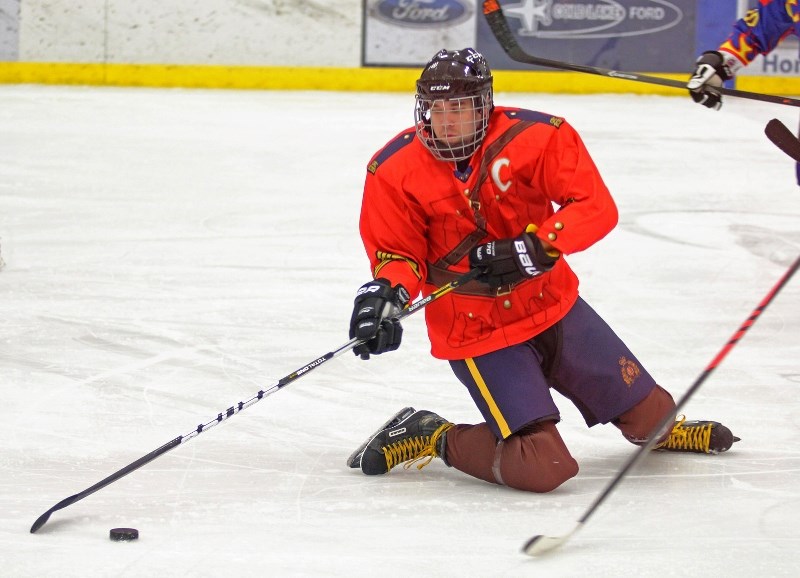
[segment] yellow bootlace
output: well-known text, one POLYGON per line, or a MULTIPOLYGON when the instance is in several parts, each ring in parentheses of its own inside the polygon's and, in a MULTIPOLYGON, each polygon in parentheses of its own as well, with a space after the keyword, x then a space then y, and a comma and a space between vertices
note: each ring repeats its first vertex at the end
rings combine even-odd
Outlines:
POLYGON ((382 448, 384 452, 388 470, 391 470, 394 466, 404 462, 409 462, 403 466, 407 469, 413 464, 421 460, 426 460, 417 466, 418 470, 424 468, 433 458, 438 456, 436 449, 436 445, 442 434, 452 428, 454 424, 450 423, 445 423, 435 430, 431 436, 418 436, 406 439, 389 445, 382 448))
POLYGON ((685 416, 681 415, 676 422, 667 440, 655 447, 658 449, 670 449, 709 452, 712 429, 712 423, 707 423, 694 426, 684 427, 683 425, 686 420, 685 416))

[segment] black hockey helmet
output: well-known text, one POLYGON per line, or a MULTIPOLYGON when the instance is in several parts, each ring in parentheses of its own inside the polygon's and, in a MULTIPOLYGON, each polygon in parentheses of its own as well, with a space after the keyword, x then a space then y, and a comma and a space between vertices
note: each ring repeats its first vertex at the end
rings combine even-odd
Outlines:
POLYGON ((452 98, 466 96, 474 96, 491 87, 493 78, 488 65, 483 55, 471 48, 466 48, 459 50, 441 50, 427 63, 417 83, 417 94, 429 98, 452 98))
POLYGON ((437 159, 451 161, 463 160, 470 157, 480 145, 485 135, 493 105, 493 95, 492 91, 493 77, 484 56, 472 48, 465 48, 460 50, 440 50, 425 66, 417 83, 415 114, 415 124, 419 138, 437 159), (431 128, 431 107, 436 100, 466 100, 474 108, 476 116, 476 125, 473 131, 466 133, 462 141, 455 145, 446 143, 436 138, 431 128))

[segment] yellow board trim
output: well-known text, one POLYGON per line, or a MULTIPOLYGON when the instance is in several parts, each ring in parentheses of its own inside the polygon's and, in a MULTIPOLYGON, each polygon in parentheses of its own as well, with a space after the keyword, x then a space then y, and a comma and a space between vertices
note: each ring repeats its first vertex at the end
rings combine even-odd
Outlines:
POLYGON ((510 436, 512 433, 505 419, 496 404, 486 384, 477 368, 473 358, 468 358, 464 360, 470 372, 470 373, 496 422, 504 439, 510 436))
MULTIPOLYGON (((287 90, 314 90, 413 93, 420 70, 416 67, 407 68, 220 66, 153 64, 54 63, 40 62, 0 62, 0 84, 41 84, 164 87, 287 90)), ((494 92, 514 92, 580 94, 612 93, 687 96, 684 90, 584 73, 555 71, 517 71, 495 70, 494 92)), ((735 86, 743 90, 788 96, 800 94, 800 77, 738 76, 735 86)), ((675 80, 687 80, 687 74, 652 74, 675 80)))
POLYGON ((115 64, 29 63, 0 63, 0 83, 11 83, 165 87, 247 89, 357 91, 401 91, 413 94, 419 73, 418 69, 374 69, 315 67, 275 67, 115 64))
POLYGON ((790 77, 760 76, 739 76, 736 80, 736 88, 741 90, 786 96, 793 96, 800 95, 800 77, 796 76, 790 77))

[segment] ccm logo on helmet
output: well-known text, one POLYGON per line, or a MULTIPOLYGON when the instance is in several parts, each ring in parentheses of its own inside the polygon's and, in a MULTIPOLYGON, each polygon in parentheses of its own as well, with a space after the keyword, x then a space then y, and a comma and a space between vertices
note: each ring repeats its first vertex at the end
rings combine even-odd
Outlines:
POLYGON ((514 244, 515 249, 517 252, 519 260, 525 271, 528 276, 535 276, 540 272, 538 268, 534 266, 523 240, 517 240, 514 244))

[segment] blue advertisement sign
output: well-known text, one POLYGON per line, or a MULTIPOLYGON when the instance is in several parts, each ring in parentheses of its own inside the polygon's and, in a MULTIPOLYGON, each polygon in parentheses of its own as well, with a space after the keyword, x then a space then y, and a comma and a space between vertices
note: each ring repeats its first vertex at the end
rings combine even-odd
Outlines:
MULTIPOLYGON (((500 5, 512 31, 523 50, 538 57, 607 69, 649 72, 684 72, 692 68, 695 58, 696 22, 696 0, 500 0, 500 5)), ((531 65, 517 63, 506 56, 483 18, 477 18, 477 47, 497 69, 532 69, 531 65)))
POLYGON ((471 3, 463 0, 379 0, 373 3, 373 16, 390 24, 415 28, 438 28, 451 26, 464 21, 473 13, 471 3))

